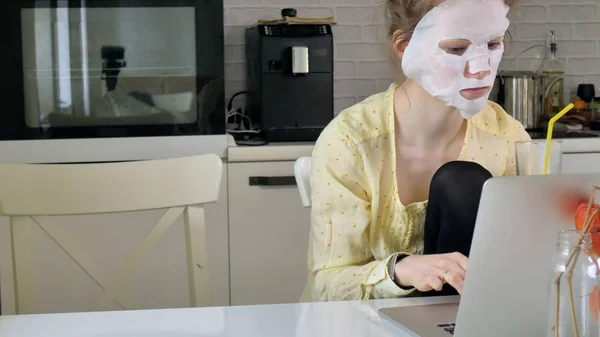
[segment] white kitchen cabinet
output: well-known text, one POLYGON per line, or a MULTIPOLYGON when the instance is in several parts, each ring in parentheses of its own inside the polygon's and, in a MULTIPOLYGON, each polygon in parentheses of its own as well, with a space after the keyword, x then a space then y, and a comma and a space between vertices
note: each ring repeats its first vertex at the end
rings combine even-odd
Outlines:
POLYGON ((600 173, 600 152, 595 153, 571 153, 563 154, 562 162, 562 174, 575 174, 596 173, 600 173))
MULTIPOLYGON (((163 214, 164 210, 101 215, 58 217, 35 217, 45 227, 53 228, 54 238, 61 237, 56 242, 39 226, 29 223, 20 232, 26 236, 22 250, 30 263, 19 267, 27 269, 30 291, 26 296, 35 298, 36 306, 35 311, 41 313, 74 312, 96 310, 119 310, 123 308, 114 301, 107 307, 96 307, 95 303, 104 291, 103 286, 110 284, 123 260, 129 255, 148 233, 163 214), (78 259, 79 265, 59 246, 59 242, 78 259)), ((126 309, 150 309, 190 307, 183 220, 180 216, 158 241, 153 250, 140 262, 129 280, 117 288, 117 296, 130 306, 126 309)), ((205 206, 207 230, 207 239, 211 277, 212 305, 229 306, 229 295, 227 185, 227 171, 225 165, 218 203, 205 206)), ((9 239, 8 218, 2 217, 0 221, 0 245, 9 239)), ((0 294, 9 286, 0 284, 0 294)), ((0 256, 5 261, 10 262, 10 256, 0 256)))
POLYGON ((231 297, 231 305, 249 305, 298 302, 306 282, 307 276, 306 259, 310 221, 310 210, 302 207, 301 201, 293 175, 294 161, 280 161, 278 162, 250 162, 229 164, 229 226, 231 297))

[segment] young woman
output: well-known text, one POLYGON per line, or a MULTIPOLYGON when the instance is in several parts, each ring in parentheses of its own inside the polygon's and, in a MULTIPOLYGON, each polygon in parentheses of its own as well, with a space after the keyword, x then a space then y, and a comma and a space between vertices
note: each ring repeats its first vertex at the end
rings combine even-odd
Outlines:
POLYGON ((462 289, 481 191, 485 181, 492 176, 515 175, 514 141, 530 139, 522 125, 512 118, 498 105, 487 100, 504 50, 503 40, 509 24, 506 15, 514 0, 386 0, 391 20, 390 32, 394 56, 402 62, 402 69, 407 80, 344 111, 325 129, 316 144, 313 155, 312 188, 312 215, 309 253, 309 278, 303 299, 309 301, 352 300, 406 296, 417 291, 429 295, 459 294, 462 289))

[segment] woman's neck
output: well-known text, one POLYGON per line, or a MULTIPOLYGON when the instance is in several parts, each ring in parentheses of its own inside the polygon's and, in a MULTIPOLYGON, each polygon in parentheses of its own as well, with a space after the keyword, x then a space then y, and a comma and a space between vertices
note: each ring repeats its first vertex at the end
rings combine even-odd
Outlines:
POLYGON ((400 86, 397 89, 394 96, 394 106, 396 121, 396 135, 403 144, 426 148, 432 148, 447 147, 459 134, 463 129, 465 122, 458 109, 448 106, 443 102, 433 97, 427 92, 416 82, 411 80, 407 80, 400 86))

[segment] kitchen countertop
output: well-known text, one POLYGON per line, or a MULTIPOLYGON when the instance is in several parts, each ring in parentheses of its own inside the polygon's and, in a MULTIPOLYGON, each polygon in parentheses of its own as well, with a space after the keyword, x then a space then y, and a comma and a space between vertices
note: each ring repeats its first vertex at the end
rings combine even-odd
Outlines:
POLYGON ((80 139, 23 140, 19 141, 0 141, 0 162, 7 163, 68 163, 125 161, 161 159, 206 154, 212 153, 226 159, 228 146, 235 145, 232 136, 223 134, 223 135, 187 136, 157 137, 135 137, 80 139))
MULTIPOLYGON (((589 153, 600 152, 600 132, 591 130, 569 131, 563 128, 557 127, 554 132, 554 139, 560 139, 563 143, 563 153, 589 153)), ((532 138, 536 140, 542 140, 546 138, 546 131, 542 131, 540 132, 529 132, 532 138)))
MULTIPOLYGON (((70 139, 56 140, 0 141, 0 162, 7 163, 57 163, 102 162, 159 159, 213 153, 230 162, 250 162, 293 161, 304 156, 311 156, 315 142, 273 143, 262 146, 237 146, 230 135, 216 135, 212 136, 147 137, 137 138, 70 139)), ((600 137, 595 138, 565 138, 563 145, 564 153, 600 153, 600 137)))
MULTIPOLYGON (((307 142, 305 143, 271 143, 267 145, 259 146, 230 146, 228 149, 228 162, 232 163, 239 162, 257 162, 280 161, 294 161, 299 158, 305 156, 311 156, 315 143, 307 142)), ((600 153, 600 137, 592 138, 557 138, 563 140, 563 149, 565 154, 582 153, 600 153)))
POLYGON ((379 308, 442 303, 458 302, 458 297, 430 298, 410 298, 372 301, 307 303, 274 305, 157 310, 34 315, 8 316, 0 316, 0 337, 202 337, 206 336, 237 337, 241 336, 252 337, 346 337, 351 336, 372 337, 396 337, 413 336, 400 327, 391 323, 377 313, 379 308))
POLYGON ((561 139, 563 142, 563 153, 567 154, 576 153, 600 153, 600 138, 567 138, 561 139))

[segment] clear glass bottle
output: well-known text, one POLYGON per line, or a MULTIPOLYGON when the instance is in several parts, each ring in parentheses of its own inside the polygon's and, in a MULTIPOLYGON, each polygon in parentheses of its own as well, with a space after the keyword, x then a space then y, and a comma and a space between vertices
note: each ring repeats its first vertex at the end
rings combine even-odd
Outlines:
POLYGON ((558 232, 557 241, 557 250, 553 260, 554 266, 549 283, 550 298, 549 307, 549 324, 548 337, 596 337, 600 336, 600 325, 598 321, 598 312, 600 307, 598 295, 598 290, 600 285, 599 270, 597 259, 591 251, 592 243, 590 234, 585 235, 583 242, 578 246, 581 237, 580 233, 574 230, 567 230, 558 232), (568 270, 573 267, 571 288, 569 287, 568 270), (564 273, 560 280, 558 290, 555 282, 560 273, 564 273), (579 253, 574 253, 576 247, 580 247, 579 253), (572 255, 571 263, 566 263, 572 255), (569 294, 572 288, 572 299, 569 294), (572 324, 575 319, 576 325, 572 324))
POLYGON ((554 31, 551 31, 550 48, 548 55, 542 66, 542 72, 544 80, 543 89, 544 87, 544 113, 549 116, 553 116, 562 110, 565 105, 564 102, 564 78, 565 72, 563 64, 557 56, 557 45, 554 31))

